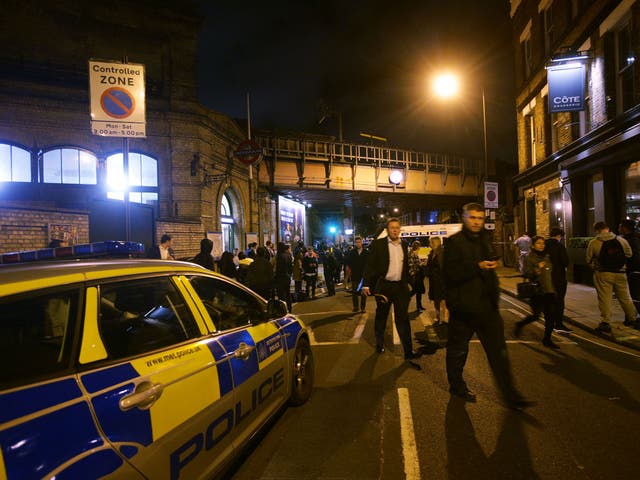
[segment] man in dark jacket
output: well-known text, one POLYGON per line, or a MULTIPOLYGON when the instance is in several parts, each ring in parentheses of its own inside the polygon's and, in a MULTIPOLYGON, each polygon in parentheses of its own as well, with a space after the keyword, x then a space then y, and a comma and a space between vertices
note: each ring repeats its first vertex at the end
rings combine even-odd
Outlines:
POLYGON ((270 298, 274 283, 274 276, 273 267, 269 260, 269 253, 267 248, 263 246, 257 247, 256 258, 248 267, 248 268, 245 280, 247 286, 267 300, 270 298))
POLYGON ((361 237, 355 237, 355 247, 347 254, 347 265, 350 271, 351 283, 351 289, 353 305, 353 312, 365 312, 366 302, 366 296, 361 294, 360 283, 362 279, 368 255, 368 251, 363 247, 363 241, 361 237))
POLYGON ((291 288, 291 278, 293 267, 293 260, 290 249, 290 246, 280 241, 277 245, 277 249, 275 267, 275 281, 277 290, 278 298, 286 303, 289 313, 292 309, 291 288))
MULTIPOLYGON (((384 334, 386 329, 387 317, 393 303, 396 328, 404 349, 404 358, 409 361, 420 356, 417 352, 413 351, 411 329, 408 315, 409 293, 408 268, 408 245, 400 239, 400 221, 396 218, 389 218, 386 225, 387 237, 381 238, 372 242, 367 264, 365 268, 362 294, 367 295, 378 294, 375 321, 376 350, 380 354, 384 353, 384 334)), ((421 368, 416 364, 410 363, 413 367, 421 368)))
POLYGON ((552 282, 555 292, 555 297, 553 305, 554 328, 559 331, 568 332, 572 330, 564 325, 564 317, 565 299, 567 288, 567 283, 566 270, 569 264, 569 260, 566 248, 562 243, 562 239, 564 232, 560 227, 553 227, 550 232, 550 238, 545 241, 545 249, 549 255, 552 266, 551 274, 552 282))
MULTIPOLYGON (((619 226, 619 233, 629 244, 632 251, 632 255, 627 261, 625 273, 627 277, 630 294, 637 312, 640 313, 640 238, 635 230, 635 221, 626 219, 621 222, 619 226)), ((635 322, 625 321, 626 326, 634 326, 636 329, 640 329, 640 321, 637 317, 635 322)))
POLYGON ((507 405, 514 409, 524 409, 534 404, 523 398, 514 387, 506 347, 503 321, 498 310, 499 294, 499 286, 495 269, 497 265, 497 258, 484 228, 485 210, 480 204, 471 203, 463 206, 463 229, 446 240, 443 255, 443 273, 445 284, 446 303, 450 313, 446 359, 446 366, 451 394, 458 396, 467 401, 475 402, 476 398, 475 394, 469 390, 463 378, 463 369, 466 362, 471 337, 476 333, 484 349, 495 378, 507 405))

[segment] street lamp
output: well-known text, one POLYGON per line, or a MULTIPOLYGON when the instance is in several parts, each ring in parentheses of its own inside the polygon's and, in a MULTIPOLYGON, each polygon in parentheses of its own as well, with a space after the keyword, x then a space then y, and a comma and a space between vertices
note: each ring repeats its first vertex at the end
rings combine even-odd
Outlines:
MULTIPOLYGON (((448 99, 457 96, 459 89, 459 78, 454 74, 447 72, 436 76, 433 81, 433 89, 437 96, 443 99, 448 99)), ((482 100, 483 139, 484 167, 484 172, 483 181, 488 177, 488 160, 487 137, 486 106, 484 86, 481 90, 482 100)))

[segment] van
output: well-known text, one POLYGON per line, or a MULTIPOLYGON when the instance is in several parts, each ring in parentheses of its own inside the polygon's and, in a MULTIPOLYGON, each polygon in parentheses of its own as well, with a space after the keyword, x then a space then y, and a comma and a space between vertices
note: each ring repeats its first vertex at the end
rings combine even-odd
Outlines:
MULTIPOLYGON (((454 223, 450 224, 413 225, 401 225, 400 237, 410 245, 416 240, 420 241, 421 245, 419 255, 421 259, 426 259, 430 251, 429 240, 432 237, 440 237, 444 242, 444 238, 448 237, 462 230, 462 223, 454 223)), ((387 236, 386 227, 376 238, 383 238, 387 236)))

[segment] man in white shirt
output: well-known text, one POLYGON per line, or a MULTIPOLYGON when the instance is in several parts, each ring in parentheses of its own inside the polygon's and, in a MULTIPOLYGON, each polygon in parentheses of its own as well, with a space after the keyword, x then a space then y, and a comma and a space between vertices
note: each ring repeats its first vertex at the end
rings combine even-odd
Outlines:
MULTIPOLYGON (((384 353, 384 336, 388 314, 393 303, 396 328, 404 350, 404 358, 408 361, 417 358, 421 355, 413 350, 411 330, 408 314, 409 296, 408 267, 408 245, 400 239, 400 221, 396 218, 390 218, 386 225, 387 237, 378 239, 372 242, 365 270, 362 291, 363 295, 376 295, 377 305, 375 323, 376 351, 380 354, 384 353)), ((416 363, 411 365, 420 368, 416 363)))

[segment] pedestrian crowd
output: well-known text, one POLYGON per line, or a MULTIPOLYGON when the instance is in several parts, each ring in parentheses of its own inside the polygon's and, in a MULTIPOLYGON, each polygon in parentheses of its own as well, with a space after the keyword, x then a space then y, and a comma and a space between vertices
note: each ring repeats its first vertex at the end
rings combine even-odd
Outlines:
MULTIPOLYGON (((344 279, 345 290, 352 295, 353 313, 365 313, 368 297, 374 297, 376 305, 374 327, 376 353, 385 353, 384 335, 390 310, 394 308, 394 321, 408 365, 420 369, 414 360, 422 354, 413 349, 408 311, 411 298, 415 297, 417 314, 424 310, 423 297, 426 293, 435 310, 434 326, 448 320, 446 355, 446 367, 450 393, 470 402, 477 398, 464 381, 463 372, 472 336, 477 335, 504 401, 509 407, 520 410, 534 405, 517 391, 512 377, 504 332, 504 323, 499 311, 499 286, 496 271, 499 257, 494 250, 490 232, 484 229, 485 209, 475 202, 464 206, 462 212, 462 230, 446 238, 430 237, 428 255, 424 256, 422 244, 415 239, 410 246, 400 238, 400 220, 392 217, 386 222, 386 235, 371 242, 367 250, 361 237, 355 237, 353 246, 306 246, 299 241, 292 252, 291 245, 280 241, 275 249, 269 240, 263 247, 251 242, 246 251, 223 252, 216 263, 211 255, 213 244, 210 239, 201 239, 200 252, 190 260, 239 281, 266 299, 275 296, 286 303, 290 312, 294 302, 316 299, 320 264, 323 268, 327 296, 336 295, 336 286, 344 279)), ((640 241, 634 220, 624 220, 619 226, 619 235, 614 234, 604 221, 596 222, 593 227, 595 233, 586 250, 586 263, 591 267, 601 318, 598 330, 604 333, 610 332, 612 300, 616 298, 625 313, 624 325, 640 328, 640 241)), ((543 346, 554 350, 560 348, 552 339, 553 331, 571 331, 563 322, 569 257, 563 242, 564 232, 560 227, 552 227, 548 238, 525 232, 513 242, 518 252, 518 268, 521 275, 533 288, 527 297, 532 312, 515 325, 514 336, 519 337, 527 325, 544 317, 543 346)), ((149 258, 175 259, 170 235, 164 234, 159 244, 148 251, 149 258)))

